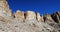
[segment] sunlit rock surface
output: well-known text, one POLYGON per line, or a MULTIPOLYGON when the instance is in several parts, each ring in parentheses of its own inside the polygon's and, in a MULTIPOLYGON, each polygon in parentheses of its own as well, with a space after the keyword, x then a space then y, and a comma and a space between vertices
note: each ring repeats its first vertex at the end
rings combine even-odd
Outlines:
POLYGON ((28 20, 32 19, 36 19, 36 16, 35 12, 31 11, 27 11, 26 14, 26 19, 30 19, 28 20))
POLYGON ((19 10, 17 10, 17 11, 14 16, 15 16, 15 18, 21 21, 25 20, 24 19, 24 12, 19 10))
POLYGON ((45 15, 44 16, 44 22, 50 24, 54 24, 55 23, 51 16, 52 15, 47 14, 45 15))
POLYGON ((38 14, 37 12, 36 18, 38 21, 39 22, 44 22, 43 16, 40 16, 39 12, 38 14))
POLYGON ((8 4, 6 0, 0 0, 0 32, 60 32, 60 12, 56 12, 52 14, 45 14, 44 16, 40 16, 40 14, 39 13, 35 13, 35 12, 28 10, 30 11, 25 12, 18 10, 17 9, 16 13, 12 14, 11 9, 10 10, 8 4))
POLYGON ((10 10, 7 2, 5 1, 7 0, 0 0, 0 16, 4 17, 8 16, 6 17, 11 16, 11 10, 10 10))

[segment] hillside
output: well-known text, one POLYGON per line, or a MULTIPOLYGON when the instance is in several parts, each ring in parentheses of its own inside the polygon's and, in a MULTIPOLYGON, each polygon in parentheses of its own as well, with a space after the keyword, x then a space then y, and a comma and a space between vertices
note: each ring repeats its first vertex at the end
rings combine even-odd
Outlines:
POLYGON ((60 12, 58 12, 58 11, 52 14, 45 14, 44 16, 40 16, 40 14, 38 13, 33 12, 35 11, 29 11, 25 12, 18 10, 17 9, 16 13, 12 14, 11 10, 12 11, 11 9, 10 9, 8 4, 6 0, 0 0, 0 32, 60 32, 60 12))

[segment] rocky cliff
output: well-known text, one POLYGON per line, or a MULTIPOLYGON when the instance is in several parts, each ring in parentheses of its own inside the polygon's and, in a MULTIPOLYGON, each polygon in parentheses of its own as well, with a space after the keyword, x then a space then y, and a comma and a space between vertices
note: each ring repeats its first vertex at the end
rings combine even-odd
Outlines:
POLYGON ((11 11, 11 9, 10 9, 8 4, 6 0, 0 0, 0 32, 60 32, 60 12, 56 12, 52 14, 45 14, 44 16, 40 16, 40 14, 38 13, 33 12, 35 11, 29 11, 25 12, 18 10, 17 9, 16 13, 12 14, 11 11))

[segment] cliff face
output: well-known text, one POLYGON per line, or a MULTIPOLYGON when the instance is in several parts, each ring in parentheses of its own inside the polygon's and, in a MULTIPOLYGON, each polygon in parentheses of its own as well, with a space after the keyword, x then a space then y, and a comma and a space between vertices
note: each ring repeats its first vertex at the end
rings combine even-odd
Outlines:
POLYGON ((0 0, 0 32, 60 32, 60 12, 56 12, 52 14, 45 14, 44 16, 40 16, 40 14, 38 13, 36 13, 32 11, 22 12, 24 11, 17 10, 17 12, 13 14, 11 13, 11 9, 10 9, 6 0, 0 0))

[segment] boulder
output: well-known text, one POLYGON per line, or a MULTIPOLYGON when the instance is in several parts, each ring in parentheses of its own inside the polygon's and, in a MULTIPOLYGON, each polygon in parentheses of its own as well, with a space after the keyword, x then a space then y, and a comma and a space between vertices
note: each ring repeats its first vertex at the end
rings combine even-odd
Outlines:
POLYGON ((37 23, 36 16, 35 12, 31 11, 27 11, 25 14, 25 18, 26 16, 25 21, 28 25, 32 25, 36 23, 37 23))
POLYGON ((26 18, 27 20, 36 19, 36 15, 35 12, 31 11, 27 11, 26 14, 26 18))
POLYGON ((19 10, 16 10, 18 11, 14 14, 16 19, 17 19, 21 21, 22 20, 23 22, 24 18, 24 12, 19 10))

